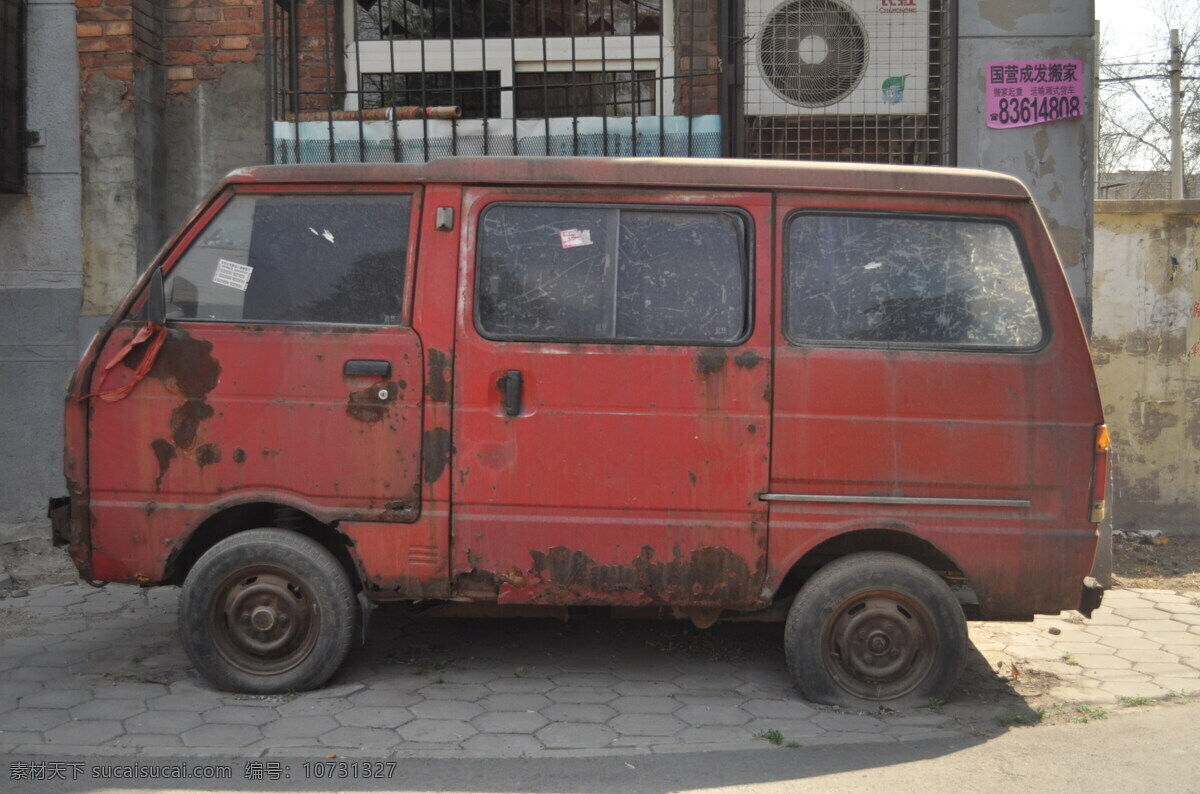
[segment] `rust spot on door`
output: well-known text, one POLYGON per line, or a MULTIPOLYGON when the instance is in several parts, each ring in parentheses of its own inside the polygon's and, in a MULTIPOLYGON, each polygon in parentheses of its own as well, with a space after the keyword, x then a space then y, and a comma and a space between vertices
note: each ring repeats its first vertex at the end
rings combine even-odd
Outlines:
POLYGON ((212 342, 207 340, 196 340, 186 332, 178 329, 171 329, 162 350, 156 360, 150 374, 161 381, 172 381, 176 390, 184 396, 194 399, 203 398, 217 386, 221 371, 220 363, 212 356, 212 342))
POLYGON ((434 428, 423 433, 423 442, 422 446, 424 483, 429 484, 434 483, 441 477, 450 461, 451 451, 451 433, 445 428, 434 428))
POLYGON ((431 348, 428 352, 428 370, 426 386, 426 391, 431 402, 449 402, 450 398, 449 364, 445 353, 431 348))
POLYGON ((728 359, 727 354, 722 350, 705 350, 698 354, 696 358, 696 369, 699 374, 706 377, 721 370, 725 365, 728 359))
POLYGON ((381 421, 387 414, 390 407, 396 400, 397 384, 393 382, 379 382, 359 391, 350 393, 346 408, 347 415, 360 422, 371 423, 381 421))
POLYGON ((213 408, 200 398, 194 398, 186 400, 174 409, 170 421, 171 434, 175 446, 180 449, 189 449, 195 444, 199 423, 214 416, 213 408))
POLYGON ((759 354, 751 350, 747 350, 737 355, 734 360, 737 366, 744 369, 754 369, 763 359, 759 354))
POLYGON ((213 443, 207 443, 200 446, 196 452, 196 460, 200 467, 218 463, 221 459, 221 454, 219 446, 213 443))
POLYGON ((161 438, 156 438, 151 442, 151 446, 157 459, 159 471, 155 481, 155 485, 156 491, 160 489, 164 477, 177 453, 175 447, 169 442, 161 438))
POLYGON ((629 603, 743 605, 755 602, 758 584, 744 559, 727 547, 703 547, 684 554, 677 546, 670 561, 655 560, 655 549, 644 545, 639 555, 627 565, 598 564, 584 552, 563 547, 554 547, 545 552, 531 550, 532 567, 518 585, 510 574, 505 577, 512 586, 529 585, 534 590, 529 593, 535 603, 629 603))
POLYGON ((232 455, 232 459, 237 463, 244 463, 247 457, 245 450, 239 447, 236 447, 232 455))

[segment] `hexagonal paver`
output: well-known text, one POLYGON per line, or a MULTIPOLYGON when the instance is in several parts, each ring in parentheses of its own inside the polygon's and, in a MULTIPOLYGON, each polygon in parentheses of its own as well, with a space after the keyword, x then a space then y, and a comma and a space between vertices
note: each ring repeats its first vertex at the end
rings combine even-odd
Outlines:
MULTIPOLYGON (((802 738, 811 738, 826 735, 827 731, 815 720, 788 720, 767 718, 754 720, 740 727, 753 736, 759 736, 772 731, 778 731, 784 738, 786 742, 802 738)), ((872 731, 864 722, 864 729, 874 733, 882 730, 882 723, 878 723, 878 728, 872 731)), ((844 730, 848 733, 854 731, 852 727, 845 728, 833 728, 833 732, 840 732, 844 730)), ((860 716, 834 714, 831 716, 860 716)))
POLYGON ((466 722, 459 720, 418 719, 400 728, 398 732, 404 740, 414 742, 443 743, 451 743, 456 744, 474 735, 478 732, 473 726, 466 722))
POLYGON ((611 743, 617 734, 605 725, 585 723, 573 723, 561 722, 548 725, 537 732, 536 737, 545 747, 553 749, 571 749, 602 748, 611 743))
POLYGON ((488 689, 497 694, 510 694, 543 693, 555 687, 554 681, 544 678, 502 677, 489 681, 486 685, 488 689))
MULTIPOLYGON (((1132 628, 1145 633, 1164 632, 1170 632, 1178 629, 1178 624, 1169 619, 1155 620, 1146 619, 1148 620, 1133 620, 1128 624, 1132 628)), ((1164 619, 1168 617, 1165 613, 1160 613, 1164 619)))
POLYGON ((617 676, 609 673, 561 673, 551 677, 554 683, 561 687, 593 687, 609 689, 619 680, 617 676))
POLYGON ((673 738, 685 744, 722 744, 739 743, 751 741, 754 737, 752 733, 743 727, 725 726, 707 726, 703 727, 692 727, 686 729, 673 738))
POLYGON ((260 726, 279 719, 279 715, 274 708, 259 706, 236 706, 225 705, 203 713, 204 722, 212 724, 236 724, 260 726))
POLYGON ((146 710, 143 700, 129 698, 131 699, 113 699, 91 700, 69 709, 72 719, 80 720, 87 719, 112 720, 124 720, 146 710))
POLYGON ((7 731, 47 731, 70 720, 69 712, 65 709, 31 708, 18 708, 0 716, 0 730, 7 731))
POLYGON ((94 745, 101 744, 119 736, 124 732, 121 722, 117 720, 79 720, 65 723, 45 732, 46 743, 76 745, 94 745))
POLYGON ((349 747, 376 750, 388 749, 400 744, 400 738, 396 731, 391 729, 364 727, 341 727, 320 736, 318 741, 323 745, 334 747, 349 747))
POLYGON ((551 705, 552 701, 540 694, 532 693, 528 694, 494 694, 480 701, 480 706, 489 711, 536 711, 547 706, 551 705))
POLYGON ((1132 649, 1153 650, 1158 650, 1162 647, 1160 643, 1150 641, 1139 635, 1135 637, 1105 637, 1099 639, 1099 644, 1105 647, 1115 650, 1132 649))
POLYGON ((868 732, 878 731, 883 727, 883 723, 872 717, 858 714, 823 712, 812 718, 812 722, 824 730, 831 732, 835 731, 868 732))
POLYGON ((721 725, 731 726, 743 724, 751 720, 751 715, 740 708, 735 706, 688 705, 676 712, 675 716, 692 726, 721 725))
POLYGON ((415 717, 407 708, 357 706, 336 715, 335 719, 342 725, 350 727, 396 728, 411 721, 415 717))
POLYGON ((468 721, 484 712, 484 708, 476 703, 456 700, 428 700, 410 707, 409 710, 418 718, 438 720, 453 720, 468 721))
POLYGON ((1165 676, 1183 678, 1200 678, 1200 670, 1183 664, 1151 662, 1147 663, 1135 663, 1133 670, 1156 676, 1165 676))
POLYGON ((497 673, 489 669, 452 669, 438 672, 445 683, 469 684, 485 684, 498 677, 497 673))
POLYGON ((132 682, 122 682, 113 684, 97 685, 92 688, 93 696, 98 699, 138 699, 143 700, 164 695, 169 691, 165 685, 154 683, 132 682))
POLYGON ((1175 655, 1162 650, 1130 649, 1123 649, 1115 652, 1116 656, 1123 659, 1134 662, 1157 662, 1176 663, 1179 659, 1175 655))
POLYGON ((684 704, 670 697, 656 696, 622 696, 613 701, 609 705, 620 713, 641 714, 670 714, 679 710, 684 704))
POLYGON ((1132 669, 1132 663, 1125 659, 1120 658, 1115 651, 1112 655, 1090 654, 1081 654, 1074 657, 1079 666, 1084 669, 1092 669, 1096 670, 1105 669, 1132 669))
POLYGON ((555 722, 590 723, 603 723, 616 716, 616 711, 608 706, 601 704, 577 704, 563 703, 543 708, 540 713, 548 719, 555 722))
POLYGON ((746 702, 741 708, 758 718, 773 718, 793 720, 802 720, 811 718, 817 714, 816 710, 802 701, 796 700, 772 700, 755 699, 746 702))
POLYGON ((182 733, 180 737, 186 746, 197 747, 242 747, 262 738, 262 734, 257 726, 246 725, 202 725, 182 733))
POLYGON ((689 726, 674 716, 663 714, 623 714, 607 722, 608 727, 624 735, 651 736, 672 736, 689 726))
POLYGON ((216 693, 200 693, 172 694, 147 699, 147 708, 151 710, 182 711, 202 712, 221 706, 221 696, 216 693))
POLYGON ((536 731, 543 727, 549 722, 547 718, 535 711, 491 711, 472 720, 472 724, 480 731, 486 733, 516 734, 523 733, 528 734, 536 731))
POLYGON ((419 694, 389 689, 378 689, 372 688, 354 694, 348 699, 356 706, 394 708, 403 708, 419 702, 423 699, 419 694))
MULTIPOLYGON (((669 696, 680 692, 679 686, 670 680, 622 680, 613 686, 613 690, 622 695, 633 696, 669 696)), ((674 675, 676 671, 671 671, 669 675, 674 675)))
POLYGON ((264 726, 262 730, 263 735, 269 738, 313 738, 317 737, 341 727, 333 717, 325 715, 306 717, 292 717, 275 721, 264 726))
POLYGON ((1192 646, 1200 645, 1200 634, 1194 634, 1185 630, 1181 627, 1181 631, 1163 632, 1152 632, 1145 635, 1146 640, 1162 643, 1164 647, 1192 646))
POLYGON ((176 711, 145 711, 125 720, 124 725, 127 732, 134 733, 177 734, 196 727, 202 724, 202 716, 196 712, 176 711))
POLYGON ((419 693, 427 699, 439 699, 469 701, 477 700, 488 695, 490 691, 485 686, 476 684, 459 684, 443 683, 441 684, 433 684, 421 688, 419 693))
POLYGON ((732 691, 744 682, 730 675, 714 674, 693 674, 680 675, 674 679, 674 683, 678 685, 683 691, 702 690, 732 691))
POLYGON ((311 716, 325 716, 337 714, 352 707, 350 700, 343 698, 315 699, 304 698, 299 698, 290 702, 279 705, 276 709, 282 717, 311 716))
POLYGON ((558 703, 593 704, 599 704, 614 700, 618 694, 609 687, 557 687, 545 693, 547 697, 558 703))
POLYGON ((532 736, 521 734, 483 733, 467 739, 462 745, 463 749, 473 754, 486 755, 494 755, 500 757, 505 757, 535 753, 543 749, 541 743, 532 736))

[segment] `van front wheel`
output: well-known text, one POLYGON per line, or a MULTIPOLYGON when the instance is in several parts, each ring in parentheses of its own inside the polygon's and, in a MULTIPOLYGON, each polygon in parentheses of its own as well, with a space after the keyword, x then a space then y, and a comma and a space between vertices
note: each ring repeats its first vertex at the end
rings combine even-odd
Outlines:
POLYGON ((953 686, 964 660, 966 628, 962 609, 947 585, 928 568, 904 556, 886 552, 865 552, 841 558, 820 569, 800 590, 789 612, 785 628, 785 652, 790 673, 802 694, 811 701, 854 708, 873 708, 883 705, 894 708, 929 706, 931 699, 943 699, 953 686))
POLYGON ((326 682, 346 658, 352 642, 355 619, 355 599, 352 585, 344 569, 327 549, 306 536, 280 529, 255 529, 231 536, 213 546, 196 562, 184 582, 178 616, 180 633, 185 652, 202 675, 220 689, 256 694, 269 694, 312 689, 326 682))

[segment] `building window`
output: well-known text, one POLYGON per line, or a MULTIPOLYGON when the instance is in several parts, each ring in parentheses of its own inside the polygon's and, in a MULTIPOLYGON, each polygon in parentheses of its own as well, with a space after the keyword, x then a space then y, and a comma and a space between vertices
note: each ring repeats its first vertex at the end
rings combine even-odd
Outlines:
POLYGON ((25 15, 24 0, 0 0, 0 192, 21 192, 25 185, 25 123, 24 100, 25 71, 24 50, 25 15))
POLYGON ((346 4, 343 24, 350 33, 345 50, 347 85, 360 87, 361 94, 347 94, 345 110, 388 105, 458 105, 464 118, 557 118, 591 116, 633 116, 672 113, 674 50, 670 36, 671 0, 353 0, 346 4))

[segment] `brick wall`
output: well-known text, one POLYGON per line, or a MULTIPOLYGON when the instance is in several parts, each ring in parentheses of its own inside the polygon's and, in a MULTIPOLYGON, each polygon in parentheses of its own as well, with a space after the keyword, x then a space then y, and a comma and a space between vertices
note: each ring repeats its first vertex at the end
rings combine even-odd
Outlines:
POLYGON ((678 83, 676 99, 677 112, 686 115, 714 114, 718 112, 718 72, 720 68, 718 29, 718 0, 680 0, 676 5, 675 31, 677 74, 694 76, 682 77, 678 83))
POLYGON ((160 3, 150 0, 76 0, 76 31, 82 81, 86 84, 95 75, 102 74, 115 81, 132 82, 134 70, 150 64, 161 65, 163 56, 162 44, 163 10, 160 3))

